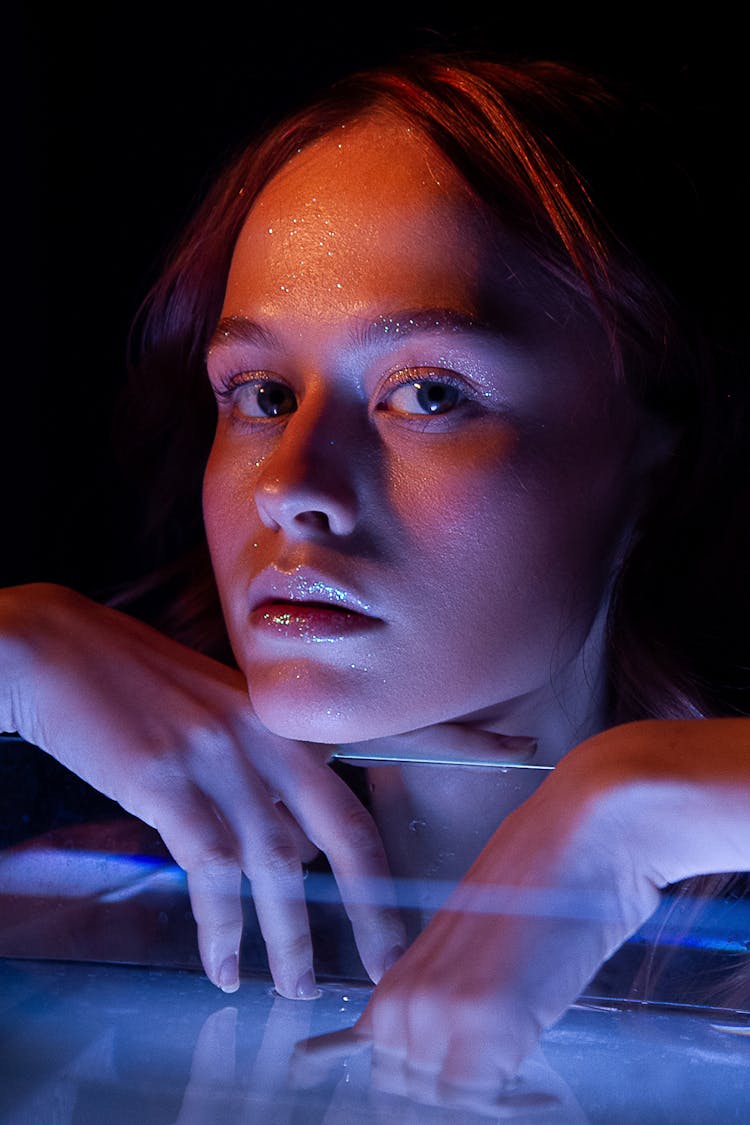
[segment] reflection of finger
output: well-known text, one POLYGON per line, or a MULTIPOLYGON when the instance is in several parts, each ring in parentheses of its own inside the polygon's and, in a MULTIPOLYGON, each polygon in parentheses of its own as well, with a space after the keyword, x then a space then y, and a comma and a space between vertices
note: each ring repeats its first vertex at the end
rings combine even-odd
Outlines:
POLYGON ((198 1037, 194 1051, 191 1069, 191 1080, 206 1085, 211 1084, 223 1086, 233 1083, 235 1075, 235 1060, 237 1008, 228 1006, 211 1013, 204 1022, 198 1037))
POLYGON ((314 1005, 300 1004, 286 998, 277 996, 274 1000, 266 1022, 262 1041, 252 1066, 251 1089, 262 1090, 267 1098, 277 1091, 283 1091, 286 1087, 296 1041, 309 1035, 314 1005))
POLYGON ((486 1091, 496 1090, 515 1074, 521 1061, 514 1035, 515 1020, 503 1020, 504 1026, 498 1027, 498 1022, 492 1012, 483 1012, 481 1004, 464 1006, 462 1010, 456 1011, 441 1067, 441 1077, 448 1085, 486 1091))
POLYGON ((318 1085, 326 1079, 333 1068, 344 1060, 368 1050, 372 1044, 369 1038, 358 1034, 354 1028, 350 1028, 300 1040, 296 1044, 290 1061, 289 1076, 291 1084, 297 1089, 307 1089, 318 1085))
POLYGON ((354 1054, 358 1054, 372 1046, 368 1036, 364 1036, 357 1032, 356 1027, 352 1027, 300 1040, 295 1046, 295 1059, 304 1059, 327 1065, 354 1054))
POLYGON ((546 1115, 560 1105, 559 1099, 548 1091, 532 1089, 517 1082, 507 1086, 498 1079, 492 1086, 480 1089, 446 1083, 433 1071, 423 1071, 410 1066, 407 1061, 388 1052, 373 1051, 371 1078, 373 1086, 380 1092, 407 1098, 422 1105, 467 1111, 496 1120, 534 1120, 537 1115, 546 1115))
POLYGON ((232 1092, 235 1074, 235 1057, 237 1010, 231 1006, 212 1013, 203 1024, 194 1050, 189 1081, 185 1091, 176 1125, 208 1125, 211 1121, 225 1120, 225 1111, 228 1107, 222 1104, 222 1095, 232 1092))

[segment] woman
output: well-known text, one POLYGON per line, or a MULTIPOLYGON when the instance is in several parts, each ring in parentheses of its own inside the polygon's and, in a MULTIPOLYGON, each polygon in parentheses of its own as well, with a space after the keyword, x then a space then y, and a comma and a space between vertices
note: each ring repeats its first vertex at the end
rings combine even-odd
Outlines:
MULTIPOLYGON (((454 1083, 491 1084, 509 1073, 608 956, 658 904, 658 887, 690 876, 750 867, 748 720, 701 717, 714 713, 667 611, 651 620, 687 510, 716 483, 716 433, 726 430, 725 387, 708 362, 700 327, 678 306, 665 280, 636 251, 644 128, 592 79, 546 63, 518 67, 429 59, 351 80, 241 154, 205 202, 144 310, 135 391, 180 455, 206 432, 205 375, 218 403, 218 422, 203 485, 203 512, 223 614, 238 671, 181 646, 140 623, 54 587, 20 588, 0 598, 5 696, 0 725, 20 731, 157 829, 188 876, 205 970, 226 992, 238 988, 239 872, 249 875, 276 986, 287 997, 315 995, 300 862, 320 848, 332 863, 365 966, 379 986, 357 1032, 399 1065, 454 1083), (399 757, 417 740, 424 749, 477 743, 503 756, 517 736, 537 742, 535 763, 558 768, 516 812, 517 796, 466 771, 442 772, 428 785, 406 765, 380 769, 372 802, 375 822, 326 763, 332 747, 367 741, 399 757), (403 831, 409 821, 441 825, 429 848, 453 847, 440 872, 468 875, 408 951, 388 891, 386 854, 399 873, 412 873, 414 840, 403 831)), ((726 431, 724 473, 733 465, 726 431)))

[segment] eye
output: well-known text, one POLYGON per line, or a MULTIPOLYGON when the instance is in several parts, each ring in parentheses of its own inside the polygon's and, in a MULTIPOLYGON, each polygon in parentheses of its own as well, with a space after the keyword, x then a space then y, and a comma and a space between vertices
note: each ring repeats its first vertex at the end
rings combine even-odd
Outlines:
POLYGON ((289 414, 296 410, 296 399, 290 388, 283 383, 269 380, 248 380, 235 386, 232 396, 235 410, 244 417, 253 418, 274 418, 289 414))
POLYGON ((461 389, 445 376, 440 378, 414 378, 414 372, 408 381, 403 376, 410 373, 402 373, 402 380, 399 385, 385 395, 378 409, 404 415, 425 416, 447 414, 467 400, 461 389))

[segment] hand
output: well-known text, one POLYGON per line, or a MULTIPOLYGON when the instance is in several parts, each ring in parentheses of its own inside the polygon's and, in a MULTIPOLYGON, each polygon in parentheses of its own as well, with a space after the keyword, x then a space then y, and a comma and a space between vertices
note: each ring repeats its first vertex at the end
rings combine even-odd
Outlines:
POLYGON ((318 848, 328 856, 352 924, 361 959, 373 980, 379 979, 394 947, 403 946, 403 931, 396 911, 382 897, 389 884, 386 862, 378 833, 368 813, 324 761, 330 748, 286 740, 270 734, 253 715, 243 675, 172 641, 142 623, 60 587, 40 584, 3 591, 0 597, 0 728, 15 730, 157 830, 178 864, 186 870, 202 960, 209 978, 226 992, 238 988, 238 956, 242 925, 240 883, 242 870, 248 875, 276 989, 287 998, 315 995, 311 943, 304 896, 301 857, 318 848))
POLYGON ((465 1117, 486 1117, 494 1121, 542 1121, 547 1125, 581 1125, 588 1120, 569 1085, 550 1065, 539 1049, 526 1058, 517 1077, 502 1087, 473 1088, 446 1084, 435 1075, 405 1069, 394 1055, 368 1051, 371 1044, 354 1030, 343 1030, 306 1038, 296 1044, 290 1067, 290 1084, 297 1090, 321 1089, 337 1083, 331 1104, 331 1117, 336 1120, 355 1120, 364 1096, 370 1109, 382 1106, 383 1119, 391 1120, 397 1107, 399 1121, 424 1121, 424 1106, 437 1107, 465 1117), (393 1096, 410 1101, 394 1103, 393 1096))
POLYGON ((540 1036, 571 1004, 599 967, 659 904, 658 887, 699 873, 750 869, 750 720, 695 720, 631 723, 599 734, 571 752, 528 800, 504 821, 449 900, 381 982, 354 1030, 407 1086, 428 1082, 477 1091, 495 1089, 514 1076, 540 1036))

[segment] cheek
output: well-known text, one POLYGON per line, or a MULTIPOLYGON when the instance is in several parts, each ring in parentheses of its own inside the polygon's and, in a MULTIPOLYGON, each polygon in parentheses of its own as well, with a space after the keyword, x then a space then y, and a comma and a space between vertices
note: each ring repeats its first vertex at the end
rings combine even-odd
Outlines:
POLYGON ((450 612, 471 609, 463 619, 472 618, 491 631, 514 620, 548 624, 551 629, 570 612, 584 623, 594 612, 604 592, 621 521, 614 517, 612 489, 603 485, 594 465, 576 463, 510 434, 474 435, 470 442, 448 442, 433 463, 423 462, 416 472, 414 464, 393 474, 392 504, 405 531, 411 572, 420 574, 420 587, 450 612))
POLYGON ((523 466, 518 435, 504 428, 500 432, 474 433, 470 441, 448 441, 435 461, 401 473, 393 502, 408 543, 411 572, 420 574, 420 588, 454 617, 454 628, 459 619, 494 629, 493 606, 505 621, 510 608, 538 600, 559 559, 553 547, 557 538, 553 528, 548 490, 539 478, 523 466))
POLYGON ((218 435, 214 442, 204 474, 202 498, 204 524, 213 564, 219 578, 230 564, 239 545, 245 540, 256 519, 253 499, 254 487, 253 482, 257 470, 255 460, 247 456, 240 458, 233 454, 225 441, 218 435))
POLYGON ((391 456, 387 477, 390 482, 390 504, 401 526, 414 533, 415 538, 427 541, 437 538, 447 542, 470 530, 472 538, 465 542, 467 554, 471 552, 474 537, 479 529, 486 531, 501 518, 498 502, 509 478, 513 477, 512 463, 518 438, 509 428, 494 426, 483 432, 477 427, 467 439, 457 434, 448 436, 438 443, 433 437, 425 446, 426 456, 415 456, 415 449, 396 450, 391 456))

